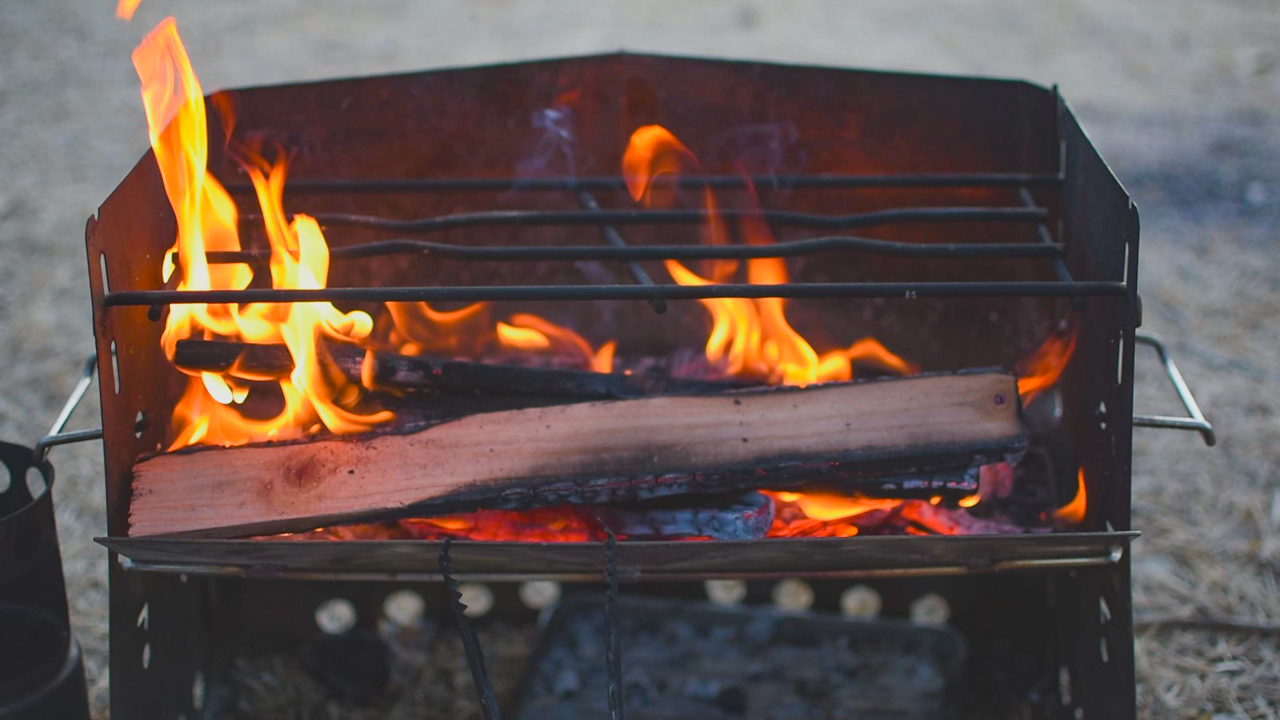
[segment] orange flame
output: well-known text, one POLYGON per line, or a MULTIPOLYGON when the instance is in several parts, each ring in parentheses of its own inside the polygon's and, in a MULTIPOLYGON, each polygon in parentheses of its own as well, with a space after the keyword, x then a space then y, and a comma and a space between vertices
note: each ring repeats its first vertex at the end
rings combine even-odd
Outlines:
POLYGON ((572 330, 555 324, 536 315, 525 313, 519 313, 509 317, 509 322, 499 322, 496 327, 497 337, 503 346, 510 349, 566 355, 580 358, 587 367, 596 372, 611 373, 617 342, 611 339, 598 349, 593 349, 589 342, 572 330))
POLYGON ((1087 500, 1085 478, 1083 468, 1078 470, 1078 487, 1076 495, 1070 502, 1054 511, 1053 515, 1055 519, 1064 524, 1079 524, 1083 522, 1086 516, 1087 500))
POLYGON ((488 333, 489 321, 488 305, 484 303, 475 303, 454 311, 437 311, 425 302, 409 303, 390 303, 386 304, 393 324, 392 339, 402 353, 412 355, 427 353, 445 353, 449 354, 478 353, 488 333))
MULTIPOLYGON (((712 316, 712 330, 705 349, 707 360, 732 375, 754 377, 773 383, 799 385, 852 379, 854 365, 869 365, 900 374, 916 373, 919 368, 889 351, 876 339, 864 338, 847 348, 820 354, 789 324, 785 312, 785 300, 778 298, 749 299, 718 298, 699 300, 712 316)), ((672 202, 674 195, 654 192, 660 177, 679 173, 683 166, 697 167, 696 157, 672 133, 658 125, 642 126, 632 134, 622 162, 624 176, 632 198, 649 206, 672 202)), ((704 285, 725 282, 738 269, 734 262, 712 261, 708 278, 699 275, 675 260, 667 260, 666 269, 680 285, 704 285)), ((788 282, 787 267, 782 259, 750 259, 747 264, 748 283, 775 284, 788 282)), ((710 188, 704 188, 704 202, 708 221, 702 236, 705 244, 724 244, 728 237, 710 188)), ((759 212, 745 215, 739 228, 748 244, 771 244, 776 241, 759 212)), ((754 189, 749 187, 753 210, 758 210, 754 189)))
POLYGON ((131 20, 141 0, 118 0, 116 11, 116 17, 125 20, 131 20))
MULTIPOLYGON (((291 377, 278 383, 285 407, 275 418, 257 419, 244 416, 235 407, 248 398, 250 377, 195 372, 173 414, 171 450, 193 444, 236 445, 263 439, 284 439, 320 429, 320 424, 334 432, 357 432, 393 418, 389 411, 363 415, 352 410, 360 391, 336 368, 323 343, 326 338, 352 342, 368 336, 373 324, 366 312, 343 313, 327 302, 269 305, 175 305, 170 308, 162 338, 163 349, 172 360, 178 340, 190 337, 238 339, 246 342, 285 343, 295 363, 291 377)), ((236 207, 222 186, 207 172, 207 122, 202 92, 172 18, 162 21, 132 54, 140 78, 151 143, 178 228, 174 249, 167 253, 161 275, 166 282, 179 270, 177 290, 238 290, 247 287, 254 275, 246 264, 208 265, 206 251, 240 251, 236 207)), ((271 166, 253 155, 247 169, 258 196, 271 249, 270 266, 272 288, 318 289, 326 286, 329 256, 327 245, 316 221, 303 214, 286 223, 282 200, 287 165, 282 161, 271 166)))
POLYGON ((1077 332, 1074 327, 1071 330, 1053 333, 1033 355, 1022 363, 1019 368, 1018 390, 1024 405, 1029 404, 1040 392, 1053 386, 1057 383, 1074 353, 1077 339, 1077 332))

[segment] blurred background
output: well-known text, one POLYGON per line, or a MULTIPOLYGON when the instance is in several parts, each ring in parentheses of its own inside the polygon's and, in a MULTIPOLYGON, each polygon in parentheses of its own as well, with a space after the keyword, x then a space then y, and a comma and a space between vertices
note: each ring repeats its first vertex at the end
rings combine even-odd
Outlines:
MULTIPOLYGON (((1220 446, 1207 450, 1192 433, 1135 430, 1134 526, 1145 534, 1135 547, 1135 598, 1139 616, 1204 613, 1261 623, 1280 623, 1280 135, 1280 0, 1070 0, 1014 4, 969 0, 922 3, 797 0, 595 2, 490 0, 377 1, 283 0, 269 3, 144 0, 132 22, 117 21, 110 1, 18 0, 0 10, 0 438, 31 443, 44 433, 93 347, 83 237, 84 222, 147 148, 146 128, 129 54, 145 32, 165 16, 174 14, 206 93, 221 88, 625 49, 890 69, 1016 77, 1058 85, 1140 208, 1142 219, 1141 287, 1147 329, 1164 335, 1219 435, 1220 446)), ((1280 717, 1280 647, 1276 633, 1220 633, 1153 626, 1138 629, 1139 698, 1143 717, 1280 717)), ((74 625, 84 647, 95 714, 106 718, 106 552, 91 539, 106 532, 99 445, 56 449, 56 501, 74 625)), ((1137 405, 1141 412, 1176 411, 1153 358, 1140 353, 1137 405)), ((71 426, 96 426, 96 393, 71 426)))

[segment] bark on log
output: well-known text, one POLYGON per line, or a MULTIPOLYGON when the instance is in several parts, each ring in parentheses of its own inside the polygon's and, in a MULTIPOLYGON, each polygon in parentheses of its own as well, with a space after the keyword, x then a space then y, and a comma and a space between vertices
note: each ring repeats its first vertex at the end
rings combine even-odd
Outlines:
MULTIPOLYGON (((750 384, 732 381, 689 379, 658 375, 603 373, 557 368, 548 368, 374 352, 367 374, 365 351, 351 346, 333 345, 329 348, 338 367, 354 382, 367 381, 374 389, 423 390, 444 393, 478 393, 508 396, 559 397, 576 400, 636 398, 649 395, 711 393, 744 388, 750 384)), ((181 340, 177 344, 173 363, 185 369, 225 373, 235 367, 254 377, 286 378, 294 368, 292 359, 285 345, 249 344, 221 341, 181 340)))
POLYGON ((1026 447, 1015 378, 1002 372, 974 372, 809 387, 768 389, 707 396, 669 396, 520 409, 473 415, 415 432, 226 448, 202 448, 153 456, 134 465, 131 535, 200 532, 207 536, 229 536, 303 530, 339 522, 496 507, 519 508, 567 502, 601 504, 683 494, 816 484, 876 484, 886 476, 971 467, 1008 458, 1026 447))

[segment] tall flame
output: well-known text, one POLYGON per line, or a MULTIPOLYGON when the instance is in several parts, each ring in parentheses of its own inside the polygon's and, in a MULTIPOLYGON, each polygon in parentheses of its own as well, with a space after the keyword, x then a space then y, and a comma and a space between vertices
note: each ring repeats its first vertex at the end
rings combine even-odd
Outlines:
MULTIPOLYGON (((712 316, 712 330, 704 351, 709 362, 731 375, 753 377, 773 383, 804 385, 820 382, 851 380, 855 365, 866 365, 901 374, 918 372, 917 366, 894 354, 873 338, 862 338, 848 347, 819 354, 788 322, 785 311, 786 301, 781 298, 746 299, 738 298, 716 298, 699 300, 712 316)), ((657 124, 638 128, 631 137, 622 160, 624 177, 633 199, 650 207, 675 202, 675 193, 662 192, 657 182, 662 176, 677 174, 685 167, 699 167, 695 155, 669 131, 657 124)), ((711 261, 705 278, 677 261, 668 260, 665 267, 679 285, 704 285, 726 282, 738 268, 732 261, 711 261)), ((751 211, 740 220, 739 232, 748 244, 767 245, 776 242, 759 209, 754 190, 748 182, 751 211)), ((747 281, 753 284, 779 284, 789 281, 785 263, 780 257, 748 260, 747 281)), ((704 187, 703 202, 708 221, 703 230, 704 244, 724 244, 728 236, 712 190, 704 187)))
MULTIPOLYGON (((283 439, 319 429, 319 423, 335 432, 356 432, 393 418, 389 411, 361 414, 353 410, 360 393, 335 366, 323 343, 326 338, 351 342, 368 336, 373 321, 363 312, 342 313, 329 303, 297 303, 273 305, 173 305, 169 311, 161 344, 171 360, 178 341, 189 337, 224 338, 263 343, 285 343, 295 365, 290 378, 278 382, 284 408, 275 418, 247 418, 235 407, 247 399, 252 378, 232 371, 224 375, 194 371, 181 401, 175 408, 171 425, 175 435, 169 449, 197 443, 235 445, 268 438, 283 439)), ((140 80, 151 143, 178 228, 175 246, 166 257, 161 277, 167 282, 178 272, 177 290, 241 290, 253 280, 253 271, 245 264, 208 265, 206 251, 240 251, 237 210, 228 193, 207 170, 208 125, 202 92, 172 17, 161 22, 132 54, 140 80)), ((286 162, 271 165, 253 155, 247 169, 257 194, 272 252, 269 264, 272 288, 318 289, 326 286, 329 256, 327 245, 316 221, 302 214, 287 223, 282 203, 286 162)))
POLYGON ((116 17, 125 20, 131 20, 141 0, 118 0, 116 11, 116 17))

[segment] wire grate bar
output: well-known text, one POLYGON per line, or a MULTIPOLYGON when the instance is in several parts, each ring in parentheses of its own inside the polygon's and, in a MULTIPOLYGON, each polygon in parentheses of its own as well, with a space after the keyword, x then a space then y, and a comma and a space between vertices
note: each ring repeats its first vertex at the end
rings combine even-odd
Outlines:
POLYGON ((1032 297, 1122 296, 1127 292, 1123 281, 1037 282, 976 281, 972 282, 826 283, 740 284, 626 286, 614 285, 415 287, 378 287, 303 289, 262 289, 191 291, 161 290, 108 292, 102 299, 104 307, 247 303, 330 302, 464 302, 624 300, 735 298, 827 299, 831 298, 1032 297))
MULTIPOLYGON (((602 225, 599 230, 603 238, 609 245, 615 248, 628 248, 627 244, 619 232, 611 225, 602 225)), ((636 282, 642 285, 653 286, 653 280, 641 265, 633 260, 629 260, 625 263, 629 273, 636 282)), ((585 191, 578 192, 579 202, 592 213, 598 214, 603 212, 591 194, 585 191)), ((667 308, 665 300, 658 298, 649 301, 655 312, 659 314, 665 313, 667 308)))
MULTIPOLYGON (((358 259, 405 254, 420 254, 452 259, 478 261, 616 261, 786 258, 833 251, 848 251, 879 255, 925 258, 1053 258, 1061 254, 1063 246, 1052 243, 923 243, 901 242, 851 236, 830 236, 763 245, 541 246, 489 246, 463 245, 411 239, 395 239, 330 249, 330 259, 358 259)), ((251 250, 206 252, 206 260, 213 264, 254 262, 269 260, 270 250, 262 248, 251 250)))
MULTIPOLYGON (((603 226, 673 224, 702 224, 712 218, 705 209, 665 210, 626 209, 622 210, 603 210, 598 207, 594 210, 545 211, 523 210, 483 211, 413 219, 398 219, 358 214, 326 213, 310 214, 324 227, 352 227, 410 234, 430 233, 477 226, 538 226, 542 225, 603 226)), ((1047 209, 1034 207, 914 207, 890 209, 839 216, 775 210, 719 210, 715 215, 727 221, 749 216, 762 218, 773 225, 833 230, 842 230, 908 222, 1042 222, 1048 218, 1047 209)), ((262 215, 247 213, 240 217, 246 223, 261 225, 262 215)))
MULTIPOLYGON (((680 187, 710 187, 716 189, 738 189, 753 185, 759 189, 982 187, 1059 184, 1063 176, 1055 173, 1014 173, 980 172, 976 173, 919 173, 840 175, 832 174, 744 176, 740 175, 686 176, 674 180, 680 187)), ((624 178, 616 176, 573 178, 403 178, 290 180, 285 191, 288 195, 315 194, 362 194, 495 191, 506 192, 605 190, 624 191, 626 187, 624 178)), ((227 183, 223 186, 232 194, 250 194, 254 192, 251 183, 227 183)))

